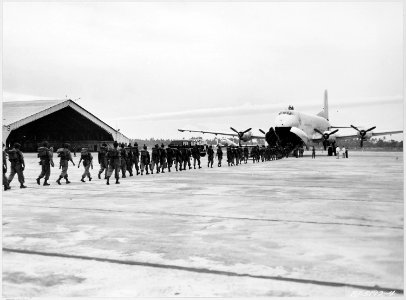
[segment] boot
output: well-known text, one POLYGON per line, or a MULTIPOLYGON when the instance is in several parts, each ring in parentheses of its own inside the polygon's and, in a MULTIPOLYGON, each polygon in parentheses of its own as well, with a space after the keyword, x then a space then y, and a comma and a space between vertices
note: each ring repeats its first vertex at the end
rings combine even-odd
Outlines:
POLYGON ((93 180, 91 179, 93 178, 89 177, 89 181, 93 180))
MULTIPOLYGON (((36 181, 39 186, 40 184, 40 178, 37 178, 36 181)), ((46 182, 46 181, 45 180, 45 182, 46 182)))
POLYGON ((109 181, 110 178, 108 176, 107 179, 106 185, 109 185, 110 184, 109 181))
POLYGON ((49 186, 50 185, 47 181, 46 179, 43 184, 43 186, 49 186))
POLYGON ((61 175, 58 179, 58 180, 55 181, 59 184, 57 185, 61 185, 60 179, 61 180, 62 179, 61 175))
POLYGON ((85 182, 84 177, 82 177, 81 180, 83 182, 85 182))
POLYGON ((26 188, 26 187, 23 183, 22 185, 21 183, 20 188, 26 188))
POLYGON ((143 175, 143 171, 141 171, 141 177, 143 175))
POLYGON ((171 172, 170 168, 168 168, 168 172, 171 172))
POLYGON ((119 179, 116 179, 116 180, 115 184, 120 184, 119 179))
POLYGON ((99 171, 98 175, 98 179, 101 179, 101 173, 99 171))
POLYGON ((71 183, 66 176, 65 181, 66 179, 66 184, 70 184, 71 183))

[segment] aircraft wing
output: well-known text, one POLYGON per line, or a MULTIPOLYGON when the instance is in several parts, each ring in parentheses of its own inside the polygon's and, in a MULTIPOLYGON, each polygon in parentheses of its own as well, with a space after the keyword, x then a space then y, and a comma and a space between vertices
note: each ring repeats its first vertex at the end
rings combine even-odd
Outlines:
POLYGON ((398 130, 400 131, 392 131, 384 132, 376 133, 372 132, 372 136, 388 135, 394 134, 403 133, 403 130, 398 130))
MULTIPOLYGON (((398 130, 400 131, 394 131, 380 132, 374 133, 376 132, 372 132, 372 136, 376 136, 389 135, 394 134, 403 133, 403 130, 398 130)), ((336 139, 355 138, 359 137, 359 135, 357 134, 353 134, 351 135, 345 135, 336 136, 336 139)))
MULTIPOLYGON (((183 132, 187 131, 188 132, 194 132, 201 133, 205 134, 205 133, 217 135, 223 135, 235 137, 239 138, 238 134, 232 133, 215 132, 207 131, 201 131, 185 129, 178 129, 178 131, 183 132)), ((251 138, 260 139, 265 139, 265 137, 263 136, 251 136, 251 138)))
POLYGON ((206 133, 217 135, 223 135, 237 137, 239 136, 237 134, 229 133, 216 132, 206 131, 201 131, 185 129, 178 129, 178 131, 183 132, 187 131, 188 132, 196 132, 205 134, 206 133))

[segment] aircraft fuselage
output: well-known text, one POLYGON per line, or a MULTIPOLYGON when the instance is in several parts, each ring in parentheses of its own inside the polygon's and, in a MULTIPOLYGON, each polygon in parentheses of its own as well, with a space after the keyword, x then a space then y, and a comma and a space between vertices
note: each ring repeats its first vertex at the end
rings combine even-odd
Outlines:
POLYGON ((296 145, 302 143, 308 145, 312 143, 312 139, 320 138, 322 136, 313 129, 317 129, 322 132, 328 131, 331 126, 328 120, 322 117, 316 115, 312 115, 292 110, 287 110, 279 113, 275 120, 275 131, 279 138, 281 143, 283 146, 289 143, 296 145))

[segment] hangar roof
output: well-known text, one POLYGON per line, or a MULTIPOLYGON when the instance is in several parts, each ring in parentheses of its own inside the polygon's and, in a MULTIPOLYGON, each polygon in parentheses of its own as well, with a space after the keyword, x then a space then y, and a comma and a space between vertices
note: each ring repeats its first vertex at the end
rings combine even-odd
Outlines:
POLYGON ((39 119, 54 112, 62 109, 66 107, 70 107, 79 113, 83 115, 102 128, 117 138, 117 142, 123 142, 128 143, 130 139, 125 136, 107 124, 102 121, 70 99, 66 100, 46 100, 24 101, 3 102, 3 127, 7 127, 9 132, 35 120, 39 119))

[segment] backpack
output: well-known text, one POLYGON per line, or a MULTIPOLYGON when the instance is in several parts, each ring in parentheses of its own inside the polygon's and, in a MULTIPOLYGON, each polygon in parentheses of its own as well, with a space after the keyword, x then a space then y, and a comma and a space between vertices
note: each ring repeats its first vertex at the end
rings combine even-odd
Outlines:
POLYGON ((82 148, 81 153, 81 158, 84 159, 90 159, 90 154, 88 150, 88 148, 82 148))
POLYGON ((8 151, 9 160, 10 162, 12 161, 16 161, 20 158, 19 157, 18 153, 16 149, 12 149, 8 151))
POLYGON ((68 153, 67 155, 67 151, 63 148, 59 148, 58 150, 57 148, 58 158, 59 156, 62 160, 67 159, 68 153))
POLYGON ((39 149, 38 147, 38 152, 37 156, 41 159, 48 159, 49 157, 49 149, 45 147, 40 147, 39 149))

